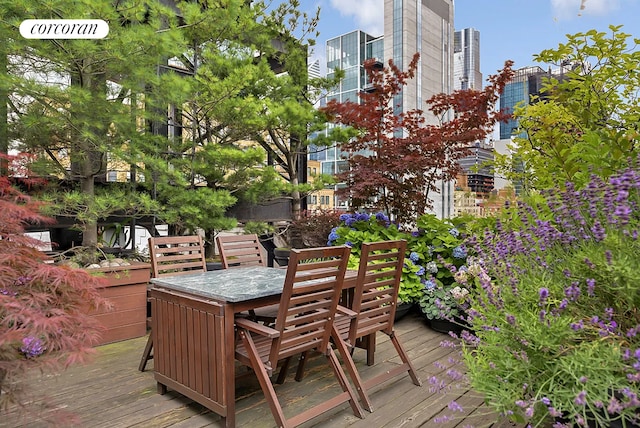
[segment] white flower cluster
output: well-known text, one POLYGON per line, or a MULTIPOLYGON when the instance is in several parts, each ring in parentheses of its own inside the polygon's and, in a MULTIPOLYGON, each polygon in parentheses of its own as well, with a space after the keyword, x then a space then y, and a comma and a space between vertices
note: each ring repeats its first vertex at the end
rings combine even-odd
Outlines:
POLYGON ((451 295, 457 300, 461 300, 465 298, 469 293, 469 292, 470 291, 465 288, 458 286, 457 286, 450 290, 451 295))

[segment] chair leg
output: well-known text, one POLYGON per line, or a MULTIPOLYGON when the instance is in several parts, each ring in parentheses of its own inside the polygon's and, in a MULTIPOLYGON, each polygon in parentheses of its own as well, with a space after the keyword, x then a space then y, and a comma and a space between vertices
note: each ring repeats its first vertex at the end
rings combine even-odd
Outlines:
POLYGON ((358 372, 354 362, 351 356, 354 348, 352 346, 350 351, 345 342, 340 337, 334 326, 332 330, 333 341, 343 360, 349 374, 355 386, 363 406, 370 412, 373 412, 373 406, 369 398, 363 381, 358 372))
POLYGON ((402 361, 407 368, 408 368, 408 372, 414 384, 418 386, 422 385, 421 381, 418 377, 414 368, 406 352, 403 347, 400 343, 394 331, 389 337, 402 361))
POLYGON ((376 334, 374 333, 367 336, 366 339, 367 366, 373 366, 374 364, 374 358, 376 343, 376 334))
POLYGON ((281 366, 278 377, 277 376, 276 383, 280 385, 284 383, 285 381, 289 366, 291 361, 291 357, 287 357, 289 358, 286 358, 281 366))
POLYGON ((276 395, 275 390, 270 380, 269 376, 260 359, 259 354, 252 339, 251 340, 250 334, 243 330, 239 330, 239 335, 244 345, 259 383, 276 422, 279 427, 284 427, 289 426, 276 395))
POLYGON ((336 376, 344 392, 348 393, 349 399, 349 403, 355 415, 364 420, 365 414, 351 386, 348 381, 340 363, 333 349, 329 345, 327 358, 328 358, 336 376))
POLYGON ((152 333, 150 333, 139 365, 139 371, 144 372, 147 364, 148 360, 153 358, 153 355, 151 355, 152 350, 153 346, 153 342, 152 333))
POLYGON ((304 368, 306 361, 308 357, 308 351, 306 351, 301 354, 298 362, 298 366, 296 371, 295 380, 299 382, 302 381, 304 374, 304 368))

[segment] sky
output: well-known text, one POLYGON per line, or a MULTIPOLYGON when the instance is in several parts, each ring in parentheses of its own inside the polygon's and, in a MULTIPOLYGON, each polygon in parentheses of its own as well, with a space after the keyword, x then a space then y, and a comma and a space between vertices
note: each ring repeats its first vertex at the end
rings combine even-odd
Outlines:
MULTIPOLYGON (((567 40, 566 34, 575 34, 593 29, 607 33, 609 25, 622 25, 622 31, 640 39, 640 0, 455 0, 454 25, 456 30, 472 27, 480 32, 480 65, 484 81, 491 74, 496 74, 509 59, 514 61, 514 69, 536 65, 547 66, 533 61, 533 55, 547 49, 554 49, 567 40)), ((358 29, 375 36, 383 34, 383 0, 301 0, 301 9, 310 12, 320 7, 319 35, 312 57, 320 59, 322 71, 326 62, 324 54, 326 41, 336 36, 358 29)))

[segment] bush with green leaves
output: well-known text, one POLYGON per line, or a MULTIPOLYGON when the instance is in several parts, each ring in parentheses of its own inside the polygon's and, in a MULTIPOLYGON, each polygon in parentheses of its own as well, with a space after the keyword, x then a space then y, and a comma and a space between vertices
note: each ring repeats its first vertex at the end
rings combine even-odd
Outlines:
POLYGON ((332 230, 329 236, 328 245, 339 245, 346 244, 352 248, 349 264, 349 269, 357 269, 360 257, 361 243, 403 239, 407 241, 407 249, 399 294, 399 301, 409 303, 419 303, 424 314, 430 318, 437 317, 443 318, 459 315, 457 302, 462 300, 450 301, 443 298, 456 287, 465 287, 455 281, 455 272, 459 269, 466 270, 465 264, 467 257, 467 251, 463 244, 464 234, 464 225, 456 220, 441 220, 433 215, 427 214, 418 218, 416 224, 418 229, 410 232, 402 230, 383 213, 372 214, 356 213, 340 215, 340 225, 332 230), (442 295, 442 299, 437 298, 442 295))
POLYGON ((463 242, 465 238, 464 223, 456 219, 438 219, 434 214, 425 214, 417 219, 418 232, 412 233, 410 259, 415 263, 424 268, 422 272, 424 291, 418 302, 422 313, 429 319, 443 319, 454 320, 464 314, 464 298, 469 292, 466 281, 459 281, 467 271, 468 251, 463 242))

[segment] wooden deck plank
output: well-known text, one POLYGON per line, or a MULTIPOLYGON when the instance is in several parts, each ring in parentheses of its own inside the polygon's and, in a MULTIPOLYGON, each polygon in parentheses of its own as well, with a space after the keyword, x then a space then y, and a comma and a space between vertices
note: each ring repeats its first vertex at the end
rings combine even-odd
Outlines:
MULTIPOLYGON (((98 347, 96 360, 87 366, 74 366, 61 375, 37 377, 37 391, 59 408, 75 413, 80 419, 79 427, 112 428, 168 427, 175 428, 218 428, 223 426, 219 416, 187 398, 170 390, 166 395, 157 394, 153 372, 154 359, 150 361, 144 374, 136 370, 146 342, 146 336, 98 347)), ((341 427, 360 428, 389 427, 462 427, 466 425, 499 428, 516 427, 507 421, 496 423, 482 403, 482 399, 472 391, 454 390, 447 395, 430 391, 429 378, 446 370, 433 364, 439 360, 446 363, 449 356, 455 356, 455 350, 438 346, 447 336, 428 329, 418 315, 410 315, 397 323, 396 330, 423 383, 422 388, 414 385, 408 375, 396 377, 371 389, 370 394, 375 410, 362 420, 354 416, 349 405, 345 404, 322 416, 306 423, 301 427, 341 427), (433 417, 452 412, 446 407, 453 398, 466 409, 453 421, 443 424, 435 424, 433 417)), ((338 387, 324 357, 314 356, 308 360, 303 381, 297 383, 294 378, 296 363, 292 362, 285 384, 275 386, 286 414, 292 414, 334 394, 338 387)), ((237 427, 270 428, 276 425, 254 374, 240 368, 242 375, 238 376, 236 415, 237 427)), ((375 366, 367 366, 365 350, 355 350, 354 359, 364 380, 400 363, 400 361, 388 338, 378 334, 375 366)), ((1 418, 0 426, 42 428, 50 426, 32 414, 20 421, 14 412, 1 418)))

